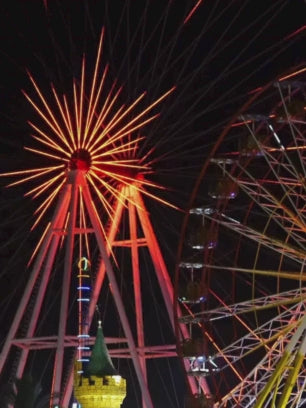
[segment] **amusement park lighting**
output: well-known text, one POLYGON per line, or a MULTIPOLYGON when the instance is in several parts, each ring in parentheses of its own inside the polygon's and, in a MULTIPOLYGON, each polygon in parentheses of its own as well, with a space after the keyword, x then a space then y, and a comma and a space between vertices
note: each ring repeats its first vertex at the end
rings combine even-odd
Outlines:
POLYGON ((190 209, 190 214, 201 215, 210 215, 214 213, 216 211, 215 208, 207 206, 203 206, 205 207, 198 207, 190 209))
POLYGON ((122 105, 116 108, 122 88, 117 86, 115 81, 108 93, 104 90, 108 69, 108 64, 102 69, 101 64, 104 30, 102 30, 95 65, 93 76, 90 83, 86 78, 86 62, 83 56, 80 81, 74 79, 72 89, 73 97, 69 101, 66 95, 60 95, 51 83, 51 96, 50 100, 43 94, 32 75, 28 74, 35 91, 36 97, 29 96, 24 90, 24 96, 32 106, 40 118, 39 124, 28 121, 33 132, 32 137, 40 147, 24 147, 28 151, 48 159, 48 166, 1 174, 2 177, 13 176, 20 177, 17 181, 10 183, 8 187, 36 180, 41 180, 40 184, 27 191, 26 196, 30 196, 34 199, 45 195, 43 201, 35 211, 36 219, 32 229, 37 225, 47 210, 55 201, 68 176, 69 170, 79 170, 85 173, 88 184, 99 200, 111 220, 113 215, 112 201, 116 200, 123 201, 122 192, 119 186, 128 186, 132 185, 142 193, 164 204, 175 207, 148 191, 146 187, 163 188, 157 184, 145 179, 145 175, 152 172, 148 164, 148 157, 138 158, 138 152, 139 144, 143 137, 135 134, 143 127, 158 117, 158 113, 150 114, 155 107, 174 91, 174 86, 145 108, 138 109, 145 97, 147 92, 142 93, 128 106, 122 105))
POLYGON ((273 135, 276 141, 282 150, 285 150, 284 146, 283 146, 279 137, 275 131, 272 125, 270 123, 268 126, 272 132, 273 135))

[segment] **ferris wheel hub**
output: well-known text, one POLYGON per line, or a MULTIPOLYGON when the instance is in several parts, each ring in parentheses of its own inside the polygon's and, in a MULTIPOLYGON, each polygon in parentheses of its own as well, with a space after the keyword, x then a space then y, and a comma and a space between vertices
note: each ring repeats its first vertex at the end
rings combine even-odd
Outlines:
POLYGON ((87 171, 90 169, 91 165, 91 156, 88 150, 81 148, 79 148, 72 153, 69 163, 69 169, 72 170, 83 170, 87 171))

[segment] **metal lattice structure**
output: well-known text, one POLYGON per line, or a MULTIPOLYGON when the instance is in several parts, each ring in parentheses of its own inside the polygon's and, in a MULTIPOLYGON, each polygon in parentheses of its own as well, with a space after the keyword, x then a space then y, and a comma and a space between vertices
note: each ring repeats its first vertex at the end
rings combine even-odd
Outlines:
MULTIPOLYGON (((31 74, 30 79, 34 87, 38 101, 24 94, 43 122, 39 125, 31 124, 35 134, 33 138, 39 142, 39 148, 28 150, 54 161, 54 166, 9 173, 4 175, 20 177, 13 185, 35 180, 38 184, 27 193, 35 198, 46 193, 45 198, 36 211, 37 217, 33 227, 37 226, 43 217, 51 217, 29 262, 32 270, 16 313, 2 348, 0 363, 0 372, 10 371, 10 366, 13 359, 12 375, 20 378, 31 363, 33 355, 37 357, 42 350, 50 350, 52 362, 48 366, 52 373, 49 379, 51 394, 51 405, 68 407, 71 400, 75 351, 80 346, 78 336, 88 336, 97 303, 101 303, 101 291, 112 298, 113 308, 111 320, 117 311, 119 331, 123 332, 121 337, 109 340, 113 345, 110 352, 112 357, 120 359, 131 359, 140 390, 144 406, 153 407, 147 376, 147 360, 166 359, 177 356, 174 340, 173 301, 173 287, 143 198, 144 194, 166 205, 171 205, 148 190, 159 185, 146 179, 145 175, 150 169, 137 155, 139 136, 132 134, 157 116, 148 117, 148 113, 170 93, 171 89, 142 111, 129 118, 131 112, 145 96, 145 91, 129 106, 114 107, 120 91, 113 85, 106 98, 102 98, 107 68, 101 69, 101 54, 104 31, 102 29, 93 77, 85 82, 85 58, 82 64, 80 85, 73 81, 73 99, 68 101, 65 95, 60 95, 51 85, 55 112, 51 107, 51 102, 42 93, 31 74), (157 282, 157 288, 172 334, 172 344, 151 344, 146 334, 144 304, 146 283, 141 270, 143 263, 148 263, 157 282), (78 280, 79 266, 84 257, 98 270, 93 276, 92 294, 82 298, 83 289, 78 280), (57 285, 58 302, 52 303, 52 284, 57 285), (77 301, 90 302, 88 308, 77 306, 77 301), (89 82, 89 97, 85 98, 87 82, 89 82), (40 326, 46 317, 51 321, 40 326), (127 304, 133 311, 127 312, 127 304), (57 201, 53 212, 52 204, 57 201), (77 291, 79 298, 74 301, 77 291)), ((193 378, 190 385, 196 390, 193 378)), ((182 326, 183 332, 187 333, 186 327, 182 326)))
POLYGON ((221 136, 222 142, 219 148, 205 165, 197 186, 197 190, 183 238, 185 246, 177 273, 178 297, 185 310, 185 315, 177 320, 189 328, 191 335, 189 343, 180 345, 182 358, 191 362, 191 369, 186 374, 198 378, 199 385, 204 377, 216 395, 214 407, 303 407, 306 401, 305 382, 305 346, 306 342, 305 319, 306 312, 305 291, 306 232, 305 203, 306 150, 305 127, 306 123, 305 76, 306 68, 300 67, 266 87, 261 88, 229 126, 221 136))

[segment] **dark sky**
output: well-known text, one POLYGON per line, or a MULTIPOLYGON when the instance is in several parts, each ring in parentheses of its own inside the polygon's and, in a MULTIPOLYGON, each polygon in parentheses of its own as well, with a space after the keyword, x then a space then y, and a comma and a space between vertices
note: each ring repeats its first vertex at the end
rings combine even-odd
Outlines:
MULTIPOLYGON (((123 87, 120 103, 128 104, 142 92, 147 91, 146 103, 152 101, 175 84, 176 90, 160 107, 160 118, 145 129, 146 140, 140 150, 140 156, 154 147, 154 179, 170 188, 161 195, 182 208, 186 208, 191 188, 210 147, 226 123, 247 97, 249 91, 269 81, 289 68, 304 61, 304 31, 291 37, 291 34, 302 27, 305 20, 306 4, 300 0, 268 0, 264 1, 244 0, 227 1, 221 0, 205 0, 185 25, 184 21, 196 0, 76 0, 72 1, 62 0, 7 0, 0 3, 0 172, 42 165, 41 159, 23 151, 23 145, 32 144, 27 120, 38 119, 20 91, 34 93, 25 71, 30 70, 44 92, 49 93, 51 81, 60 92, 70 92, 72 78, 80 79, 80 60, 85 52, 89 71, 93 69, 97 45, 102 26, 106 29, 105 46, 103 60, 110 63, 110 83, 116 79, 123 87)), ((2 340, 13 312, 27 276, 25 265, 39 235, 39 230, 30 234, 31 215, 37 204, 23 198, 24 187, 5 190, 6 180, 1 179, 0 212, 1 293, 6 295, 2 303, 4 312, 0 316, 4 321, 0 335, 2 340), (16 285, 16 277, 20 283, 16 285)), ((171 274, 174 270, 177 241, 179 237, 182 214, 148 201, 154 226, 171 274)), ((169 397, 165 391, 171 375, 160 376, 166 366, 157 367, 156 376, 162 378, 153 382, 155 404, 159 407, 182 407, 182 392, 178 391, 183 382, 179 364, 172 367, 177 387, 169 386, 169 397), (177 390, 178 400, 173 397, 177 390)), ((124 406, 125 408, 137 406, 132 392, 124 406)), ((149 329, 146 335, 150 340, 159 329, 149 329)), ((152 367, 152 378, 155 373, 152 367)))

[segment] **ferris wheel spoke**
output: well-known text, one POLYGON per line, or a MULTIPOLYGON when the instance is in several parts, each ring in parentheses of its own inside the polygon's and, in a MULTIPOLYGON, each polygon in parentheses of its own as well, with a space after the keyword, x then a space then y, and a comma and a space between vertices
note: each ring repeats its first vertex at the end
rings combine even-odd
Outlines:
MULTIPOLYGON (((293 260, 298 264, 303 264, 304 254, 303 252, 281 241, 268 236, 246 225, 235 219, 230 217, 223 213, 222 212, 221 218, 216 221, 219 225, 223 226, 243 236, 260 244, 289 258, 293 260)), ((207 215, 207 218, 211 220, 216 220, 212 217, 207 215)))
MULTIPOLYGON (((274 178, 265 180, 260 180, 261 184, 257 185, 258 188, 264 188, 263 198, 270 195, 270 200, 274 204, 277 216, 277 210, 280 209, 282 213, 280 216, 287 217, 297 224, 305 223, 305 217, 299 205, 303 205, 302 194, 303 194, 302 183, 302 178, 301 174, 292 174, 291 169, 297 172, 296 168, 291 161, 286 163, 283 158, 275 159, 272 153, 269 152, 269 149, 262 149, 264 155, 274 178), (278 185, 280 189, 279 198, 276 197, 271 194, 271 189, 273 185, 278 185), (274 171, 278 168, 278 172, 274 171)), ((281 149, 282 154, 286 149, 281 149)), ((299 152, 299 149, 295 150, 299 152)))
POLYGON ((294 333, 289 332, 283 336, 279 337, 264 357, 246 377, 242 383, 241 383, 225 396, 220 403, 216 404, 216 407, 233 407, 237 402, 244 407, 269 408, 271 403, 275 404, 276 396, 281 398, 276 406, 279 408, 286 405, 281 405, 283 396, 287 392, 287 406, 291 406, 292 402, 299 400, 299 404, 306 399, 303 395, 303 384, 305 384, 306 372, 301 368, 299 364, 294 364, 301 354, 304 358, 306 338, 305 334, 306 322, 305 312, 301 317, 294 333), (292 364, 294 372, 299 371, 299 381, 294 388, 295 383, 291 384, 290 393, 288 396, 288 380, 292 371, 292 364))
POLYGON ((295 92, 292 92, 292 86, 297 92, 300 88, 302 92, 304 85, 306 84, 301 83, 289 82, 287 85, 288 95, 286 96, 284 95, 282 90, 281 83, 277 82, 276 84, 278 88, 284 110, 285 110, 287 122, 292 136, 292 140, 296 149, 298 156, 299 160, 298 165, 302 167, 304 176, 305 176, 305 167, 304 163, 303 158, 300 153, 304 151, 298 148, 300 147, 299 143, 304 143, 304 139, 302 134, 299 128, 297 128, 296 124, 301 124, 305 125, 306 123, 304 120, 300 120, 295 118, 291 116, 290 107, 287 106, 288 102, 290 103, 295 92))
POLYGON ((287 233, 290 233, 290 237, 296 246, 304 249, 306 241, 304 232, 305 223, 304 208, 299 208, 292 200, 298 201, 299 206, 304 206, 303 193, 301 190, 301 181, 288 179, 284 180, 266 180, 258 179, 237 162, 234 163, 245 176, 244 178, 233 175, 223 167, 222 161, 215 161, 215 162, 233 182, 237 183, 242 191, 256 204, 260 207, 264 214, 271 219, 270 223, 274 222, 287 233), (272 193, 271 186, 275 188, 278 184, 285 191, 280 193, 280 197, 272 193), (285 200, 290 202, 290 206, 284 204, 285 200))
POLYGON ((230 305, 196 313, 192 315, 184 316, 178 320, 182 323, 195 323, 208 321, 212 322, 219 319, 230 318, 236 315, 253 312, 256 312, 272 308, 289 305, 290 304, 304 301, 306 298, 306 288, 302 288, 296 289, 289 291, 266 296, 230 305))
POLYGON ((221 361, 218 365, 220 371, 228 366, 224 359, 224 364, 221 360, 226 358, 226 360, 232 364, 236 364, 240 360, 262 347, 268 350, 272 349, 274 346, 269 343, 273 342, 278 339, 279 336, 286 335, 287 333, 292 333, 295 327, 299 325, 301 318, 305 315, 305 310, 303 307, 303 302, 301 302, 289 308, 284 311, 277 316, 251 331, 230 345, 223 349, 221 353, 213 354, 212 359, 216 362, 221 361))

